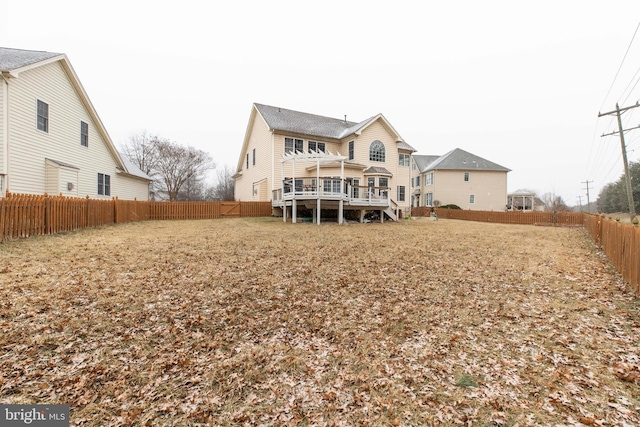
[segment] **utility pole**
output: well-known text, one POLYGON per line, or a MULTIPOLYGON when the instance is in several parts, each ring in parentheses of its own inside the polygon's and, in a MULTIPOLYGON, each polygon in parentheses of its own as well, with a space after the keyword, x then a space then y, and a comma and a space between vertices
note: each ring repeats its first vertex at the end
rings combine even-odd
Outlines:
POLYGON ((640 126, 623 130, 621 119, 621 113, 631 109, 639 107, 640 103, 636 102, 636 104, 628 107, 620 108, 616 102, 616 110, 605 113, 599 113, 597 117, 616 114, 619 130, 620 131, 615 131, 608 134, 603 134, 602 137, 619 133, 621 142, 622 154, 626 179, 626 183, 630 218, 632 221, 635 216, 635 206, 633 197, 631 181, 628 164, 626 147, 624 137, 624 132, 631 130, 640 128, 640 126))
POLYGON ((594 181, 590 181, 589 180, 582 182, 582 183, 586 184, 586 188, 587 204, 587 208, 589 213, 591 213, 590 203, 589 192, 589 183, 591 183, 594 181))
POLYGON ((578 198, 579 201, 580 211, 581 212, 582 212, 582 208, 581 197, 580 195, 576 197, 578 198))

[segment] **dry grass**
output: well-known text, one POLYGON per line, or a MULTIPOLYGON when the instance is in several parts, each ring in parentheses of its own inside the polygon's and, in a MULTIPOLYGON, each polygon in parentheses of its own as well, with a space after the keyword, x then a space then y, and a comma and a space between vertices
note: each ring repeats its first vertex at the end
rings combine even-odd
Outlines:
POLYGON ((639 304, 582 230, 463 222, 415 220, 396 223, 335 225, 285 224, 274 218, 139 223, 1 244, 0 253, 0 403, 69 403, 73 425, 350 425, 419 426, 428 425, 639 425, 639 304))

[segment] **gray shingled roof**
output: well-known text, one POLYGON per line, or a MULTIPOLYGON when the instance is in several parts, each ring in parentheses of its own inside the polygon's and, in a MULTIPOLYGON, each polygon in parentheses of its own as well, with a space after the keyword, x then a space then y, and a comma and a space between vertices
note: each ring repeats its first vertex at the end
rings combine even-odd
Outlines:
POLYGON ((403 141, 398 143, 398 149, 408 150, 411 151, 415 152, 418 151, 407 143, 403 141))
POLYGON ((36 51, 24 50, 0 47, 0 71, 11 71, 20 68, 42 61, 61 55, 60 53, 56 53, 43 51, 36 51))
MULTIPOLYGON (((417 157, 424 157, 419 161, 426 164, 425 168, 420 167, 421 172, 432 170, 472 170, 495 171, 504 171, 509 173, 510 169, 504 167, 458 148, 457 148, 429 162, 427 158, 437 156, 414 156, 414 160, 417 157)), ((420 164, 416 159, 416 163, 420 166, 420 164)))
POLYGON ((421 172, 425 171, 430 164, 437 160, 441 156, 433 155, 415 155, 414 153, 413 158, 417 166, 419 171, 421 172))
POLYGON ((270 106, 256 103, 254 104, 270 128, 274 130, 282 131, 318 137, 340 139, 353 133, 366 123, 369 119, 359 123, 295 111, 283 108, 270 106))
POLYGON ((383 167, 371 166, 364 171, 364 174, 383 174, 392 175, 392 173, 385 168, 383 167))
POLYGON ((153 179, 144 172, 134 163, 124 155, 120 152, 119 154, 126 168, 126 172, 131 175, 141 178, 151 180, 153 179))

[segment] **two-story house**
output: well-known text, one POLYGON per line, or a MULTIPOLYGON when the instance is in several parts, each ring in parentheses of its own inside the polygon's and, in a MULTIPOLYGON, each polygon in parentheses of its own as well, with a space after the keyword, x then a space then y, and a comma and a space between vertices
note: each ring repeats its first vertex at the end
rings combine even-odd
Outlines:
POLYGON ((338 222, 342 222, 346 211, 354 211, 361 221, 367 212, 376 212, 383 221, 385 217, 396 219, 405 211, 410 211, 411 154, 416 150, 407 144, 383 115, 379 114, 359 122, 327 117, 256 103, 252 108, 235 174, 235 199, 245 201, 271 201, 275 214, 296 221, 298 211, 311 212, 314 220, 319 223, 322 211, 337 211, 338 222))
POLYGON ((62 195, 72 197, 112 198, 148 200, 150 178, 134 165, 122 157, 115 147, 66 55, 50 52, 0 48, 0 198, 8 191, 13 193, 62 195))
POLYGON ((460 149, 455 149, 441 156, 419 155, 413 155, 412 172, 412 206, 423 206, 456 205, 463 209, 495 211, 505 211, 507 203, 507 174, 509 169, 470 153, 460 149))

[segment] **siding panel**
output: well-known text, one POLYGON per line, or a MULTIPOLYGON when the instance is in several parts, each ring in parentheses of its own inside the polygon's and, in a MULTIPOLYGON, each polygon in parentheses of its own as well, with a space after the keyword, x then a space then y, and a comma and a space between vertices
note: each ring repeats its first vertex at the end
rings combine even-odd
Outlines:
POLYGON ((46 183, 45 158, 68 163, 78 168, 76 186, 72 192, 68 192, 66 182, 57 185, 65 187, 63 193, 72 193, 80 197, 111 198, 97 194, 97 173, 103 173, 112 176, 111 191, 112 196, 118 195, 122 198, 129 198, 132 194, 140 195, 143 200, 148 199, 148 186, 147 181, 115 178, 118 172, 117 163, 108 147, 109 142, 102 137, 95 123, 71 82, 61 63, 57 61, 22 73, 10 82, 9 115, 10 139, 9 161, 10 167, 10 191, 15 193, 34 194, 42 194, 48 190, 46 183), (49 104, 49 132, 44 132, 36 129, 36 109, 37 99, 49 104), (80 121, 88 122, 89 130, 88 148, 80 144, 80 121))

